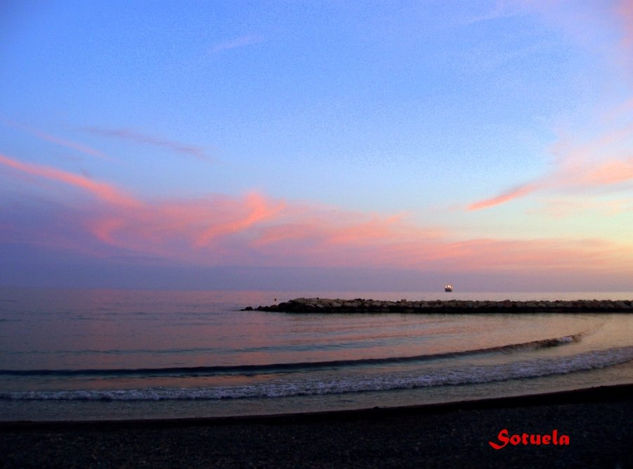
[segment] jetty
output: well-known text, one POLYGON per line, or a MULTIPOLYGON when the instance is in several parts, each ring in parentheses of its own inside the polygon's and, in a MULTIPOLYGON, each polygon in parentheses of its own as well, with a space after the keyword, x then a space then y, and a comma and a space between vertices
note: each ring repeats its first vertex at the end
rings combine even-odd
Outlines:
POLYGON ((267 306, 247 307, 242 310, 249 311, 255 310, 260 311, 298 313, 406 313, 437 314, 507 313, 633 313, 633 300, 564 300, 518 301, 511 300, 495 301, 461 300, 407 300, 389 301, 357 298, 353 299, 298 298, 267 306))

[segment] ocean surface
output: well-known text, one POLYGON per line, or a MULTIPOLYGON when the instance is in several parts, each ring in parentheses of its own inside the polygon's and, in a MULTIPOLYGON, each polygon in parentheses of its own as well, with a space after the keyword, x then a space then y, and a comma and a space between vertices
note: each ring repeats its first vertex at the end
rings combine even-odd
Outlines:
POLYGON ((270 304, 301 296, 326 298, 522 300, 537 299, 633 299, 633 292, 509 293, 371 292, 149 291, 0 288, 0 420, 59 420, 196 417, 265 414, 423 404, 545 392, 633 382, 633 314, 432 315, 406 314, 299 314, 241 311, 242 307, 270 304))

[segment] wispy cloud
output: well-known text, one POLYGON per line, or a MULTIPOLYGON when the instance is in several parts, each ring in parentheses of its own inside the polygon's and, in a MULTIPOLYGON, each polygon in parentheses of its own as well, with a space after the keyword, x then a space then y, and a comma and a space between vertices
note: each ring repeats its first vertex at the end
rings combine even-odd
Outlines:
POLYGON ((0 164, 18 171, 31 175, 63 183, 80 188, 92 194, 98 198, 106 202, 117 205, 134 206, 138 205, 138 201, 129 196, 115 187, 105 183, 94 181, 86 177, 47 166, 25 163, 0 154, 0 164))
POLYGON ((2 119, 1 118, 0 122, 10 127, 19 129, 39 138, 46 141, 90 155, 106 159, 110 158, 102 152, 84 144, 61 138, 32 127, 2 119))
POLYGON ((229 40, 217 43, 211 49, 211 53, 218 53, 223 51, 245 47, 263 42, 263 38, 259 36, 249 35, 245 35, 229 40))
MULTIPOLYGON (((174 199, 140 202, 117 187, 53 168, 25 163, 0 155, 0 164, 24 173, 80 188, 106 203, 81 205, 65 213, 63 230, 64 249, 72 245, 67 239, 75 239, 83 245, 90 244, 90 251, 111 253, 118 249, 125 253, 153 257, 184 264, 209 266, 220 265, 295 267, 343 267, 398 268, 432 271, 438 269, 468 271, 500 271, 533 272, 539 269, 553 269, 558 272, 587 269, 587 265, 620 271, 633 264, 631 256, 622 256, 622 247, 607 241, 563 239, 518 240, 514 239, 457 239, 459 234, 436 227, 420 226, 411 223, 401 214, 384 215, 329 208, 271 198, 256 192, 237 197, 218 195, 195 199, 174 199)), ((32 230, 29 225, 17 226, 14 232, 36 244, 49 227, 41 220, 32 230)), ((59 231, 60 227, 56 225, 49 229, 59 231)))
POLYGON ((553 146, 552 150, 556 157, 554 170, 534 181, 520 185, 489 198, 468 205, 468 210, 476 210, 483 209, 509 202, 541 190, 560 191, 576 191, 586 195, 597 189, 601 190, 628 190, 633 177, 633 126, 629 125, 618 129, 609 130, 587 142, 574 143, 581 139, 567 136, 561 139, 553 146))
POLYGON ((100 203, 86 203, 65 211, 63 228, 56 221, 50 228, 40 216, 36 224, 21 224, 20 220, 32 218, 22 212, 19 220, 2 220, 15 228, 12 232, 28 242, 37 243, 49 239, 48 230, 57 231, 65 249, 72 247, 72 238, 82 245, 90 245, 89 251, 98 254, 116 252, 153 257, 183 264, 208 266, 225 265, 290 267, 338 267, 399 268, 430 271, 436 270, 533 272, 544 269, 560 272, 609 268, 613 272, 631 271, 633 255, 621 255, 632 250, 600 239, 460 239, 459 233, 436 227, 413 224, 402 214, 382 214, 346 211, 336 207, 325 207, 271 198, 261 193, 253 192, 240 196, 215 195, 194 199, 138 200, 114 185, 51 167, 22 162, 0 154, 0 167, 77 188, 97 198, 100 203))
MULTIPOLYGON (((553 170, 539 178, 504 191, 494 196, 467 205, 468 210, 484 209, 509 202, 542 190, 553 191, 576 191, 584 195, 607 190, 628 190, 633 182, 633 128, 630 119, 633 100, 629 95, 622 98, 617 105, 610 105, 611 110, 605 114, 596 111, 595 115, 602 115, 602 122, 593 115, 587 116, 587 121, 593 123, 571 135, 563 135, 551 149, 555 158, 553 170), (589 131, 594 136, 587 141, 586 136, 589 131)), ((615 14, 604 19, 619 30, 621 39, 619 44, 613 44, 609 53, 613 55, 623 55, 627 58, 625 66, 630 68, 633 49, 633 5, 630 1, 619 0, 613 10, 605 10, 615 14)), ((550 4, 541 4, 539 8, 546 10, 550 8, 550 4)), ((575 30, 581 30, 582 25, 574 24, 575 30)), ((586 16, 581 16, 582 22, 586 16)))
POLYGON ((443 232, 435 227, 418 226, 390 216, 321 209, 270 198, 260 193, 251 193, 240 197, 214 196, 202 199, 150 202, 134 207, 105 207, 86 214, 80 224, 107 246, 188 264, 203 265, 400 268, 420 270, 449 269, 467 271, 497 271, 511 269, 524 272, 542 269, 569 270, 607 265, 615 270, 624 269, 633 258, 621 255, 623 249, 608 241, 579 239, 546 239, 528 240, 506 239, 466 239, 455 241, 456 233, 443 232))
POLYGON ((521 13, 522 10, 520 9, 521 3, 516 1, 512 2, 504 0, 496 0, 494 7, 485 13, 466 19, 465 24, 472 24, 515 16, 521 13))
POLYGON ((207 160, 211 159, 205 153, 204 149, 200 147, 159 137, 152 136, 128 129, 115 129, 96 127, 87 127, 82 130, 90 133, 107 137, 112 138, 130 141, 138 144, 149 145, 164 148, 173 152, 195 157, 202 160, 207 160))
POLYGON ((214 239, 218 237, 238 233, 247 230, 256 224, 264 222, 269 220, 273 220, 280 215, 283 211, 285 203, 281 202, 271 203, 257 193, 250 193, 243 199, 242 209, 246 211, 246 215, 237 219, 230 220, 225 223, 217 224, 208 227, 195 237, 195 245, 199 247, 208 245, 214 239))
POLYGON ((468 210, 477 210, 491 207, 505 203, 517 198, 519 198, 531 193, 543 186, 543 183, 534 182, 536 183, 529 183, 518 186, 503 192, 496 196, 473 203, 468 206, 468 210))

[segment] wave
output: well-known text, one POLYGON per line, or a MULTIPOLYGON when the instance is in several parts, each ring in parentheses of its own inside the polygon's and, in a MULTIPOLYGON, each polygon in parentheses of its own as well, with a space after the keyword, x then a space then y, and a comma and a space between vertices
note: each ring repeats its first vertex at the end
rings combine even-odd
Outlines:
POLYGON ((560 346, 580 341, 584 332, 555 338, 543 339, 521 343, 463 351, 400 357, 391 357, 322 361, 247 365, 206 366, 192 367, 186 367, 99 369, 66 369, 0 370, 0 376, 135 376, 206 376, 222 374, 253 374, 269 372, 287 372, 356 366, 390 364, 437 359, 458 357, 488 353, 507 353, 560 346))
POLYGON ((157 401, 180 400, 211 400, 257 398, 275 398, 286 397, 400 390, 452 385, 469 385, 520 379, 525 379, 599 369, 633 361, 633 346, 587 352, 571 356, 546 359, 528 360, 499 365, 466 366, 452 369, 437 369, 418 374, 409 373, 383 374, 377 376, 347 377, 321 380, 311 379, 271 382, 229 387, 185 388, 157 388, 114 390, 21 391, 0 393, 0 400, 35 401, 60 400, 67 401, 157 401))

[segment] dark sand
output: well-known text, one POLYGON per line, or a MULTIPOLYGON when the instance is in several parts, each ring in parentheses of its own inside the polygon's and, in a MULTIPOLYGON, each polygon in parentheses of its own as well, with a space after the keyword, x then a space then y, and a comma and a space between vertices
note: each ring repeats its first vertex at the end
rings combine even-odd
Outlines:
POLYGON ((633 385, 628 385, 546 395, 429 406, 265 417, 169 420, 164 421, 0 423, 0 467, 264 467, 279 468, 302 467, 465 467, 633 468, 633 385), (498 451, 491 448, 487 441, 497 441, 497 435, 505 427, 512 433, 551 433, 553 429, 570 437, 570 446, 508 446, 498 451))

